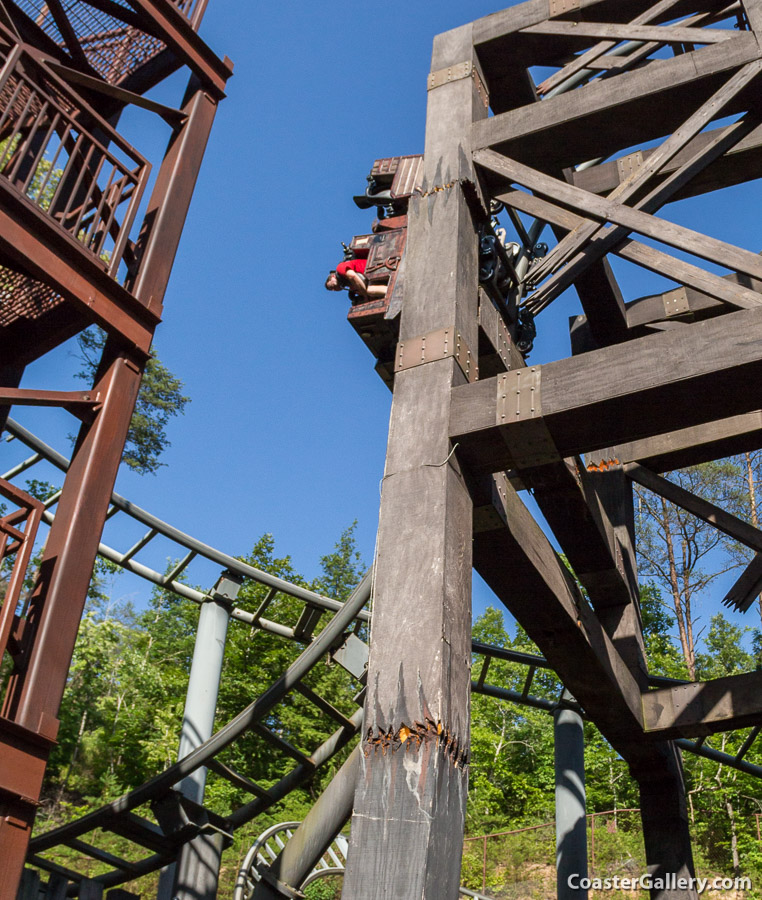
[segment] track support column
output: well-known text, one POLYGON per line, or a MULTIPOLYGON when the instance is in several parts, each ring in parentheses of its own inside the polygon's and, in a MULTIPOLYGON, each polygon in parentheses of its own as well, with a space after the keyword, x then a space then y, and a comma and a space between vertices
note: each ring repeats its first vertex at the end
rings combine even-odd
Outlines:
POLYGON ((474 180, 469 135, 473 120, 487 115, 481 81, 476 75, 470 24, 435 38, 429 95, 422 189, 410 200, 405 289, 398 354, 403 363, 396 374, 380 514, 364 737, 343 898, 414 900, 432 897, 453 900, 458 896, 467 783, 469 723, 472 538, 472 503, 448 437, 451 389, 474 377, 477 347, 478 241, 476 225, 466 198, 474 180), (421 350, 436 342, 440 352, 427 355, 421 350))
POLYGON ((584 755, 584 723, 578 712, 568 704, 570 696, 565 690, 561 703, 554 713, 555 808, 557 889, 558 900, 586 900, 588 893, 586 889, 570 886, 569 881, 573 875, 577 878, 571 884, 577 884, 588 875, 587 853, 585 776, 584 755))
MULTIPOLYGON (((178 759, 182 759, 212 736, 231 608, 242 583, 238 577, 225 571, 215 586, 212 597, 201 605, 187 692, 178 755, 178 759)), ((215 900, 220 862, 223 846, 223 835, 216 833, 203 833, 182 847, 177 862, 162 871, 157 900, 215 900)), ((180 782, 179 789, 184 796, 198 804, 203 804, 207 768, 201 767, 180 782)))

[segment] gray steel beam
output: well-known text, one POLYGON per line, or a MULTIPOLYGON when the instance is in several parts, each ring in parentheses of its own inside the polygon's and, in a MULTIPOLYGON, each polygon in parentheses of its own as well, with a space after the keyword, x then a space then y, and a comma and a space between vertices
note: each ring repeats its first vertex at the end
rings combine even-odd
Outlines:
MULTIPOLYGON (((201 606, 188 686, 177 760, 182 759, 200 746, 212 736, 223 663, 226 639, 232 606, 241 587, 241 580, 225 571, 215 586, 212 597, 204 602, 201 606)), ((221 834, 203 832, 181 848, 176 864, 169 866, 162 872, 157 896, 159 900, 187 900, 216 897, 217 882, 223 844, 221 834)), ((207 772, 207 768, 202 765, 186 776, 179 784, 180 794, 198 804, 203 803, 207 772)))
POLYGON ((579 886, 581 879, 588 878, 587 858, 586 807, 584 753, 584 723, 578 711, 567 704, 571 696, 564 690, 563 702, 554 710, 554 754, 557 892, 558 900, 586 900, 589 891, 579 886))
POLYGON ((272 865, 265 871, 252 896, 252 900, 278 900, 284 896, 278 885, 284 885, 288 888, 297 889, 316 865, 351 816, 355 790, 360 769, 361 745, 358 744, 326 788, 272 865))

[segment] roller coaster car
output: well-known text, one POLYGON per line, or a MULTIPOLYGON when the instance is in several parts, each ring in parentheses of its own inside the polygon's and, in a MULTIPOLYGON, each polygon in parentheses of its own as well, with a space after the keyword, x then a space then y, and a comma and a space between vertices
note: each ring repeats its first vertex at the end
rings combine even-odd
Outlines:
POLYGON ((390 389, 393 379, 394 357, 399 331, 399 317, 402 301, 404 274, 404 253, 407 230, 407 210, 409 198, 420 185, 422 174, 422 155, 376 159, 368 179, 366 194, 354 197, 356 205, 362 209, 377 208, 378 216, 372 227, 372 233, 353 237, 349 250, 352 258, 367 258, 365 274, 370 285, 387 285, 386 297, 367 301, 353 294, 348 320, 377 360, 376 370, 390 389))

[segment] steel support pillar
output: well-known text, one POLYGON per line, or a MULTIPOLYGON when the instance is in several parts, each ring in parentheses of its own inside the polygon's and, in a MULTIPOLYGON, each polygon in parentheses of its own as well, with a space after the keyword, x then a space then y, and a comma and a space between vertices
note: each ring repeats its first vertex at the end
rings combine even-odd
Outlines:
POLYGON ((353 751, 331 781, 271 866, 265 871, 252 896, 252 900, 279 900, 288 895, 278 885, 285 885, 287 889, 297 889, 316 865, 351 816, 354 797, 360 765, 361 750, 359 745, 353 751))
MULTIPOLYGON (((24 367, 20 365, 16 365, 0 364, 0 387, 4 387, 15 388, 19 386, 24 372, 24 367)), ((6 406, 0 405, 0 435, 2 434, 10 411, 10 406, 6 406)))
POLYGON ((554 712, 555 813, 556 839, 557 900, 585 900, 589 891, 577 885, 588 875, 587 848, 584 743, 584 723, 578 712, 564 703, 571 699, 565 691, 562 703, 554 712), (577 887, 570 886, 569 882, 573 875, 577 879, 572 881, 577 887))
POLYGON ((475 184, 469 137, 472 121, 487 114, 476 71, 471 24, 435 38, 428 106, 422 189, 410 199, 405 291, 400 330, 400 342, 420 347, 426 335, 451 329, 450 352, 396 372, 380 513, 364 735, 343 898, 414 900, 431 897, 452 900, 458 897, 467 782, 469 724, 472 543, 472 503, 448 436, 452 386, 466 383, 470 350, 472 365, 477 349, 478 235, 467 193, 475 184), (441 74, 449 69, 470 75, 449 80, 441 74))
MULTIPOLYGON (((212 736, 224 656, 227 632, 232 606, 241 584, 238 578, 229 573, 223 573, 213 591, 213 596, 201 605, 187 692, 177 759, 182 759, 212 736)), ((199 900, 216 898, 218 876, 224 836, 214 832, 204 832, 182 848, 176 863, 162 870, 157 898, 161 900, 199 900)), ((207 772, 206 767, 200 767, 180 782, 179 791, 185 797, 198 804, 203 803, 207 772)))
POLYGON ((58 730, 57 717, 100 537, 141 379, 143 363, 111 339, 106 343, 94 390, 98 390, 103 403, 93 423, 82 425, 53 524, 50 531, 30 602, 22 650, 26 655, 26 665, 11 677, 0 719, 0 757, 5 761, 0 775, 0 885, 17 885, 21 875, 47 759, 58 730))

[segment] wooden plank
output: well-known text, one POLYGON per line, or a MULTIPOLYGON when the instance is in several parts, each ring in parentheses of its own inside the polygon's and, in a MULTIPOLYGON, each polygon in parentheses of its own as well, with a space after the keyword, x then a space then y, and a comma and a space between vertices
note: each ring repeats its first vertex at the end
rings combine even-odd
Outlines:
MULTIPOLYGON (((671 172, 645 196, 634 203, 634 208, 647 213, 655 212, 698 174, 720 156, 750 134, 759 123, 759 114, 755 112, 738 121, 718 130, 707 140, 695 149, 681 165, 671 172)), ((621 202, 636 195, 657 171, 662 172, 667 164, 679 153, 678 146, 685 147, 687 133, 683 132, 676 144, 663 154, 658 153, 669 144, 670 139, 650 156, 636 171, 614 188, 608 199, 616 198, 621 202), (639 178, 641 167, 644 174, 639 178)), ((699 127, 703 127, 713 111, 724 106, 730 96, 744 87, 760 68, 753 63, 735 76, 711 99, 709 111, 702 108, 701 113, 691 118, 691 127, 687 131, 688 135, 694 134, 699 127)))
MULTIPOLYGON (((474 39, 474 44, 481 55, 489 43, 499 44, 501 38, 512 35, 524 28, 546 21, 550 16, 549 0, 530 0, 476 20, 472 23, 474 39)), ((603 20, 615 22, 629 21, 642 12, 642 3, 637 0, 614 0, 610 3, 599 0, 578 0, 576 6, 579 11, 597 7, 594 11, 603 20)), ((696 2, 681 2, 661 5, 657 15, 665 16, 671 13, 674 17, 695 12, 696 2)), ((724 4, 710 2, 702 4, 702 8, 715 8, 724 4)))
POLYGON ((651 691, 643 695, 644 728, 647 734, 660 737, 694 737, 741 728, 759 723, 762 719, 762 672, 757 671, 701 682, 692 682, 651 691))
POLYGON ((615 746, 625 738, 639 733, 640 690, 628 669, 542 531, 504 475, 495 475, 493 495, 501 525, 474 534, 474 566, 499 598, 527 630, 564 683, 615 746))
MULTIPOLYGON (((724 303, 691 287, 685 287, 680 291, 670 291, 639 298, 628 303, 626 308, 627 322, 633 336, 638 336, 643 333, 643 326, 662 321, 669 321, 676 317, 691 322, 698 321, 726 312, 727 308, 724 303)), ((762 294, 762 282, 733 273, 721 277, 728 282, 742 285, 762 294)))
POLYGON ((732 607, 741 612, 746 612, 762 591, 762 554, 757 553, 721 601, 727 606, 732 607))
POLYGON ((628 24, 622 25, 600 22, 577 21, 573 22, 555 21, 549 21, 521 28, 521 34, 554 35, 584 39, 588 38, 613 39, 614 43, 625 40, 654 42, 662 44, 682 43, 705 44, 721 43, 737 36, 737 32, 727 30, 690 27, 682 27, 678 25, 655 26, 628 24))
POLYGON ((622 444, 600 451, 606 459, 615 460, 622 463, 637 462, 655 472, 665 472, 757 449, 762 445, 762 410, 752 412, 691 427, 668 432, 651 437, 622 444))
POLYGON ((569 231, 577 227, 585 221, 584 217, 565 208, 525 191, 515 189, 499 191, 495 194, 497 199, 519 211, 524 212, 550 224, 559 226, 569 231))
MULTIPOLYGON (((754 411, 759 403, 747 386, 762 376, 762 309, 752 309, 701 322, 678 331, 662 333, 539 366, 541 381, 535 397, 536 416, 541 416, 561 456, 566 457, 754 411)), ((451 437, 459 443, 458 454, 478 471, 494 471, 512 467, 512 457, 502 437, 503 430, 526 427, 525 420, 498 425, 498 377, 454 388, 451 413, 451 437)))
POLYGON ((748 21, 751 28, 754 32, 758 33, 762 32, 762 4, 757 0, 742 0, 742 4, 748 21))
POLYGON ((617 255, 657 273, 673 279, 678 283, 738 309, 751 309, 760 306, 760 294, 744 285, 740 280, 735 282, 729 278, 718 276, 699 267, 652 247, 636 241, 628 241, 615 251, 617 255))
POLYGON ((483 289, 479 287, 479 377, 488 377, 510 369, 518 368, 524 366, 524 361, 513 340, 500 314, 483 289))
POLYGON ((522 483, 529 489, 573 569, 589 596, 595 610, 611 606, 623 606, 631 601, 631 588, 623 570, 619 568, 617 558, 618 549, 613 527, 595 492, 590 475, 579 459, 571 458, 556 464, 542 467, 534 472, 521 472, 522 483))
MULTIPOLYGON (((625 227, 606 234, 603 243, 619 240, 631 230, 676 248, 708 260, 716 262, 758 278, 762 278, 762 258, 758 255, 716 239, 641 211, 593 194, 586 194, 573 186, 490 151, 478 151, 474 156, 475 162, 548 198, 554 198, 589 217, 605 222, 611 222, 625 227)), ((590 240, 590 233, 583 239, 590 240)), ((578 246, 572 245, 572 253, 578 246)))
POLYGON ((684 118, 684 110, 699 105, 721 87, 729 72, 757 59, 760 53, 753 34, 739 34, 732 41, 684 54, 673 59, 652 61, 644 68, 592 83, 580 89, 492 117, 485 122, 475 124, 472 129, 472 145, 474 149, 492 148, 503 150, 515 158, 545 169, 564 167, 650 141, 676 130, 684 118))
MULTIPOLYGON (((714 190, 759 176, 762 172, 762 126, 757 125, 749 134, 725 152, 724 156, 713 162, 711 168, 700 173, 673 195, 671 199, 675 200, 697 195, 708 190, 714 190)), ((572 183, 583 190, 604 194, 614 190, 621 181, 619 160, 611 160, 584 170, 572 172, 572 183)), ((662 170, 664 174, 670 174, 683 165, 697 152, 717 137, 723 129, 716 129, 696 135, 662 170)), ((639 151, 645 161, 654 151, 651 147, 639 151)))
MULTIPOLYGON (((579 56, 561 70, 544 81, 537 89, 542 93, 547 93, 581 70, 588 67, 595 61, 600 59, 601 55, 616 45, 617 41, 604 41, 579 56)), ((631 24, 636 25, 645 24, 654 20, 660 15, 670 10, 675 4, 677 0, 662 0, 634 18, 631 24)))
MULTIPOLYGON (((633 205, 642 213, 654 213, 697 174, 753 130, 759 119, 756 114, 722 129, 652 190, 633 205)), ((737 92, 757 72, 757 66, 748 67, 724 87, 702 111, 690 119, 690 127, 671 137, 610 194, 607 201, 615 197, 621 202, 634 196, 662 169, 689 137, 705 124, 708 116, 726 101, 730 88, 737 92)), ((568 260, 596 235, 602 236, 595 252, 577 257, 578 267, 571 265, 553 280, 542 287, 538 293, 556 296, 572 281, 574 271, 589 264, 628 235, 629 229, 621 227, 607 230, 604 236, 601 224, 586 223, 568 236, 545 259, 534 274, 535 281, 558 266, 562 262, 568 260)), ((583 211, 589 217, 595 202, 586 205, 583 211)), ((538 297, 534 302, 541 306, 542 300, 538 297)))
POLYGON ((636 463, 628 463, 624 468, 626 474, 634 481, 682 508, 721 531, 733 539, 758 552, 762 552, 762 531, 680 486, 636 463))
POLYGON ((590 505, 594 506, 593 497, 597 503, 609 534, 615 563, 628 590, 627 602, 619 606, 599 606, 597 610, 600 621, 642 690, 648 687, 648 667, 643 636, 640 609, 640 593, 635 546, 635 527, 633 490, 620 465, 609 465, 585 470, 586 490, 590 505))
MULTIPOLYGON (((739 280, 731 275, 720 277, 661 251, 633 240, 627 240, 615 250, 617 255, 660 274, 673 278, 679 283, 693 289, 704 297, 709 297, 738 308, 751 308, 759 305, 759 294, 743 286, 737 287, 739 280)), ((585 221, 582 217, 539 197, 535 197, 523 191, 510 191, 498 195, 500 199, 517 209, 570 230, 585 221)), ((752 280, 752 286, 759 283, 752 280)))

